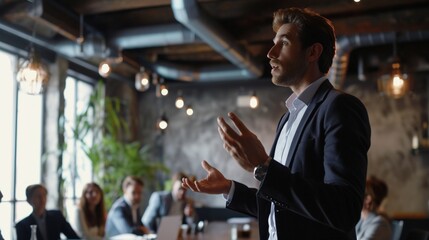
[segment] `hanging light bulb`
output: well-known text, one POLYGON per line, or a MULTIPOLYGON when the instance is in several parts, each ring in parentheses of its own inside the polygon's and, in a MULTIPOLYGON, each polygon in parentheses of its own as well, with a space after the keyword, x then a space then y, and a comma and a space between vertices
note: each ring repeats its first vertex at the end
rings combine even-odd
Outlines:
POLYGON ((164 115, 166 114, 162 114, 162 115, 159 121, 158 120, 158 125, 159 129, 164 130, 168 127, 168 120, 166 116, 164 115))
POLYGON ((392 98, 397 99, 402 97, 408 93, 410 89, 410 79, 408 79, 408 75, 401 73, 401 66, 399 58, 397 55, 396 34, 395 35, 395 39, 393 43, 393 55, 394 59, 392 63, 392 70, 390 75, 384 75, 378 79, 378 86, 379 90, 388 96, 392 98))
POLYGON ((24 61, 22 65, 20 66, 17 74, 17 78, 19 85, 20 90, 32 95, 41 94, 45 87, 49 78, 49 73, 46 66, 42 63, 34 48, 30 47, 28 60, 24 61))
POLYGON ((110 64, 111 64, 109 60, 105 60, 101 62, 100 62, 99 66, 98 71, 100 75, 101 76, 105 78, 109 76, 111 72, 111 68, 110 64))
POLYGON ((191 105, 188 105, 186 109, 186 113, 188 116, 192 116, 194 112, 194 111, 191 105))
POLYGON ((160 78, 156 80, 156 83, 158 83, 157 88, 157 97, 163 96, 167 96, 169 91, 168 90, 167 86, 164 83, 164 79, 162 78, 160 78))
POLYGON ((394 61, 392 65, 392 73, 389 75, 384 75, 378 79, 378 86, 381 91, 388 96, 392 98, 397 99, 402 97, 408 93, 410 89, 410 80, 408 76, 408 74, 402 73, 401 74, 400 68, 400 64, 398 61, 394 61))
POLYGON ((180 95, 176 98, 175 105, 177 109, 180 109, 184 107, 184 100, 182 96, 180 95))
POLYGON ((162 96, 167 96, 169 91, 168 90, 167 86, 165 84, 161 84, 160 87, 160 92, 162 96))
MULTIPOLYGON (((391 74, 381 76, 377 81, 378 87, 381 92, 392 98, 397 99, 402 97, 408 93, 410 89, 410 80, 407 74, 401 72, 401 65, 398 57, 396 55, 392 64, 392 70, 391 74)), ((396 54, 396 46, 395 48, 395 56, 396 54)))
POLYGON ((120 50, 113 52, 115 51, 111 50, 110 57, 100 62, 98 70, 99 73, 101 77, 107 78, 112 72, 112 67, 113 67, 121 63, 123 60, 122 54, 120 50), (113 54, 115 53, 116 55, 113 54))
POLYGON ((250 98, 249 104, 251 108, 255 109, 259 105, 259 101, 258 96, 257 98, 255 91, 250 98))
POLYGON ((400 65, 399 61, 392 63, 392 69, 391 88, 392 94, 395 96, 401 96, 405 94, 405 81, 400 71, 400 65))
POLYGON ((136 74, 135 79, 135 88, 140 91, 143 92, 149 89, 150 85, 149 73, 142 67, 141 66, 140 72, 136 74))

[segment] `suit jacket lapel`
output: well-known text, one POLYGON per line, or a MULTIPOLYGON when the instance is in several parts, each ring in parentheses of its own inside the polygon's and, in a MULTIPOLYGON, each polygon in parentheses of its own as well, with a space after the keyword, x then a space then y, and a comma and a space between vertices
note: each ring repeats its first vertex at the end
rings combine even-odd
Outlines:
POLYGON ((298 143, 302 137, 303 131, 308 124, 310 119, 312 119, 311 116, 313 116, 316 110, 325 97, 326 95, 333 87, 330 83, 330 82, 326 80, 326 81, 321 84, 319 88, 316 92, 312 99, 299 124, 293 139, 286 162, 286 166, 290 168, 292 166, 295 154, 297 149, 298 143))
POLYGON ((131 225, 134 225, 132 213, 132 207, 129 205, 128 204, 124 197, 123 196, 122 200, 125 207, 123 208, 122 209, 124 216, 131 225))

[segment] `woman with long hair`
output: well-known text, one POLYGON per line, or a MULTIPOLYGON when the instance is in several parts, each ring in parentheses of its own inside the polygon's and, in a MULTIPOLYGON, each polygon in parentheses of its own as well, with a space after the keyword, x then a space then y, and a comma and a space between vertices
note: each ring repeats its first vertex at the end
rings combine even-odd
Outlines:
POLYGON ((98 184, 92 182, 86 184, 83 189, 79 204, 77 209, 77 213, 75 219, 75 229, 82 238, 90 240, 100 240, 104 238, 105 233, 106 213, 104 201, 104 195, 102 190, 98 184))

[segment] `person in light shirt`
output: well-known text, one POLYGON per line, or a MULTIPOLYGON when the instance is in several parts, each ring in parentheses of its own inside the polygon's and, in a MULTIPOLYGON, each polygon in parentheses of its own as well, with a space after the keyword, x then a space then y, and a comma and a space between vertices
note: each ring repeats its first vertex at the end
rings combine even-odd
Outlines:
POLYGON ((106 216, 106 212, 104 202, 104 196, 103 192, 101 188, 97 183, 92 182, 86 184, 83 189, 82 192, 78 207, 76 208, 76 212, 75 217, 73 222, 73 226, 79 235, 88 240, 100 240, 104 239, 105 231, 106 216))
POLYGON ((142 224, 141 219, 142 214, 140 209, 140 205, 142 198, 144 183, 140 178, 133 176, 127 176, 122 183, 123 197, 122 197, 115 201, 108 213, 106 224, 106 237, 108 238, 119 235, 124 234, 128 234, 143 235, 149 233, 149 229, 142 224))
POLYGON ((207 173, 207 177, 197 181, 183 180, 183 186, 197 192, 216 194, 224 194, 227 200, 226 207, 258 218, 260 240, 282 240, 286 239, 309 240, 356 239, 355 226, 360 217, 365 190, 365 182, 367 167, 367 152, 370 146, 370 126, 367 112, 363 104, 355 97, 335 89, 326 77, 335 53, 335 33, 331 21, 308 9, 289 8, 278 10, 274 13, 273 28, 275 35, 272 46, 267 55, 271 68, 272 82, 277 86, 289 88, 294 92, 286 99, 287 112, 280 119, 271 152, 267 153, 258 138, 234 112, 227 114, 233 126, 225 121, 224 117, 218 117, 218 129, 224 147, 243 169, 251 172, 260 183, 258 188, 253 188, 229 179, 206 161, 201 162, 207 173))
POLYGON ((374 176, 367 177, 365 195, 363 207, 361 213, 361 218, 356 226, 357 240, 391 240, 392 236, 392 229, 391 224, 389 218, 386 214, 382 212, 380 208, 382 204, 388 193, 388 187, 386 183, 382 180, 374 176))
POLYGON ((192 226, 196 218, 194 206, 194 201, 186 196, 187 189, 181 186, 181 179, 187 176, 183 172, 178 172, 172 176, 171 182, 172 184, 172 189, 170 190, 153 192, 150 198, 149 203, 146 209, 142 218, 142 222, 153 232, 156 233, 158 229, 158 224, 161 218, 165 216, 172 215, 182 215, 182 223, 192 226))

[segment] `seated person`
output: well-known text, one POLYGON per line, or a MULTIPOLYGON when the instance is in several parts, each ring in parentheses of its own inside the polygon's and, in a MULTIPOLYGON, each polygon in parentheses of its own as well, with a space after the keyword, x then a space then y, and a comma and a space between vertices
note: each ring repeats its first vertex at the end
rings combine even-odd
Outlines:
POLYGON ((194 205, 192 199, 186 198, 186 193, 187 189, 183 188, 181 184, 181 179, 187 176, 182 173, 176 173, 172 178, 172 191, 163 191, 153 192, 150 198, 148 206, 146 209, 142 218, 142 222, 153 232, 157 232, 158 225, 158 221, 164 216, 171 215, 183 215, 183 223, 190 224, 194 223, 195 216, 195 212, 194 205))
POLYGON ((391 240, 392 230, 390 222, 386 215, 381 213, 379 210, 382 202, 388 193, 388 188, 385 182, 371 175, 366 182, 366 189, 363 206, 361 213, 361 218, 356 226, 356 230, 357 240, 391 240))
POLYGON ((98 184, 92 182, 86 184, 83 189, 75 217, 73 222, 73 226, 76 230, 79 235, 88 240, 102 240, 105 234, 106 214, 104 200, 104 195, 102 190, 98 184))
POLYGON ((149 233, 149 231, 142 223, 140 219, 141 218, 140 203, 141 202, 144 184, 142 180, 137 177, 131 176, 127 176, 124 180, 122 184, 123 196, 114 202, 108 214, 106 224, 106 237, 109 238, 113 236, 130 233, 137 235, 141 235, 149 233))
POLYGON ((36 184, 26 187, 26 194, 27 202, 32 206, 33 210, 30 215, 17 223, 15 227, 17 236, 17 240, 28 240, 31 236, 31 229, 30 225, 37 225, 37 239, 42 240, 55 240, 60 239, 60 234, 62 233, 69 239, 80 239, 71 226, 66 220, 61 212, 57 210, 46 210, 47 194, 47 190, 42 184, 36 184))

